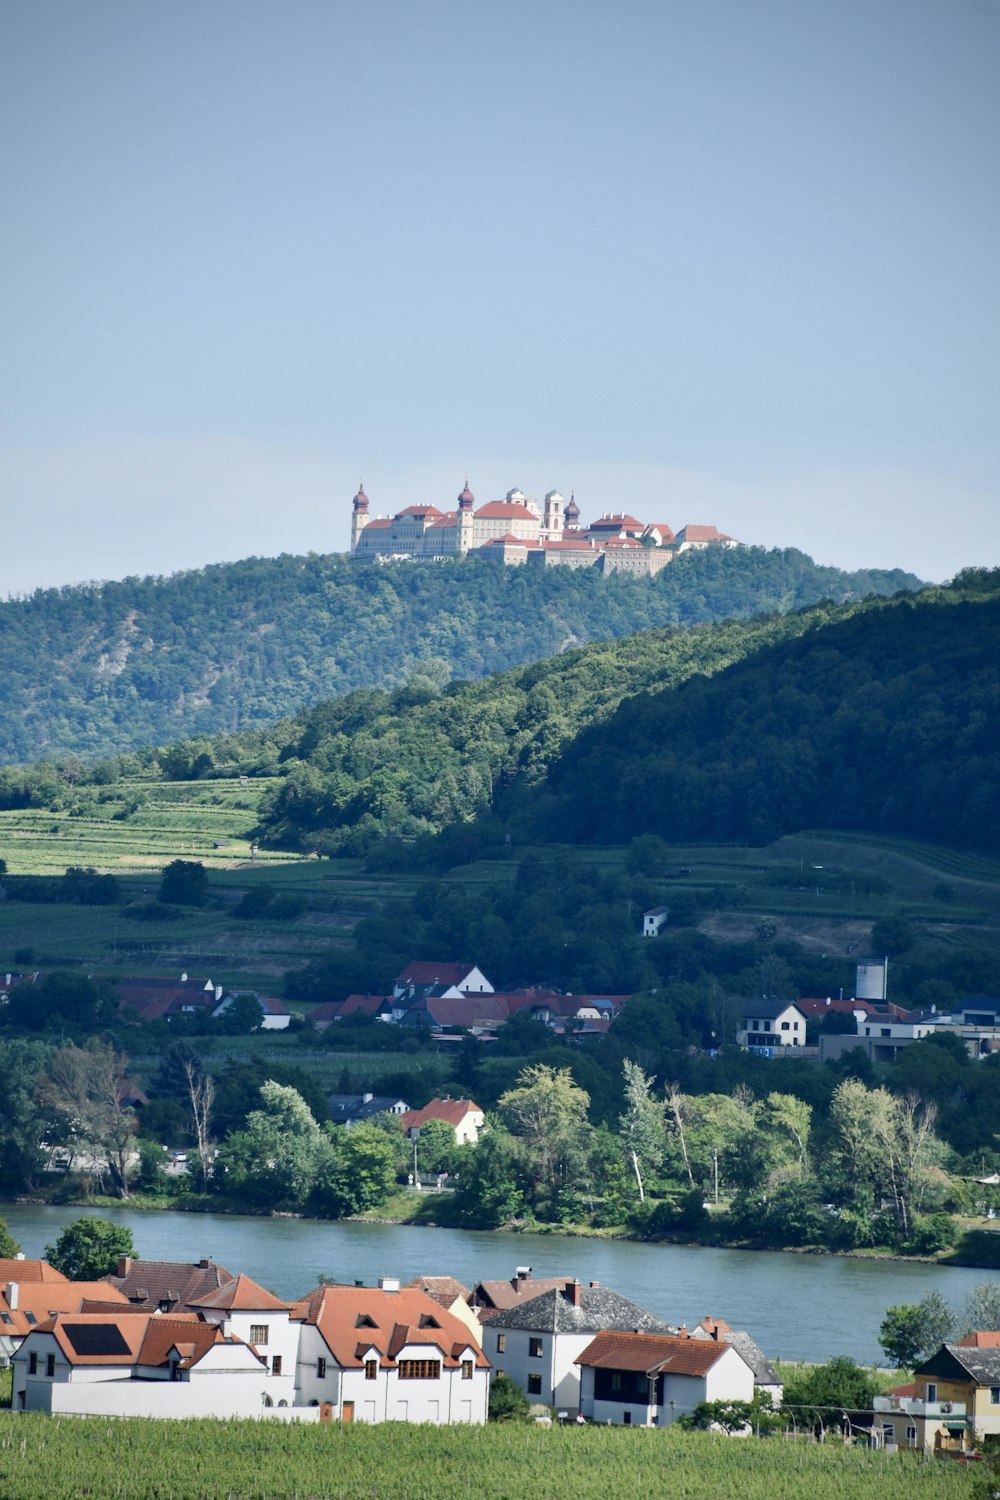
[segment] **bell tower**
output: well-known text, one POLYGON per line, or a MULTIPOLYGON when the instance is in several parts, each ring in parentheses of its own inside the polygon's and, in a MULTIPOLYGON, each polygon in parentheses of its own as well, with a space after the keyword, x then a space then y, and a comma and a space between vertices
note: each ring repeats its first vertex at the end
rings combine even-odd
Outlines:
POLYGON ((362 480, 359 486, 359 490, 353 501, 353 508, 351 532, 351 553, 356 551, 360 535, 368 523, 369 517, 369 500, 364 491, 362 480))

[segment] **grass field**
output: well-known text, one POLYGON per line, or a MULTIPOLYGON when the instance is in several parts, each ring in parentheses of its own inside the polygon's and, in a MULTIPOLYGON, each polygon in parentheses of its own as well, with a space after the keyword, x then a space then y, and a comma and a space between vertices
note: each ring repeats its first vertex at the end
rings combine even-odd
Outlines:
POLYGON ((273 1422, 166 1422, 52 1418, 1 1413, 0 1418, 0 1493, 8 1500, 79 1500, 90 1496, 126 1500, 321 1500, 609 1500, 633 1500, 637 1496, 716 1500, 940 1500, 974 1495, 974 1478, 956 1464, 844 1447, 838 1442, 822 1446, 773 1438, 764 1441, 626 1428, 542 1429, 518 1424, 478 1428, 383 1425, 285 1427, 273 1422))

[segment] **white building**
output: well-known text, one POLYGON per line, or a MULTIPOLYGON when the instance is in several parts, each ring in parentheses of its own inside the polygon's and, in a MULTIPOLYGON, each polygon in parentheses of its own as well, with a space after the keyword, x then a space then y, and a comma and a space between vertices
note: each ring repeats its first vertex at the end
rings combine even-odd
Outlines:
POLYGON ((694 1338, 651 1336, 643 1333, 603 1332, 593 1339, 576 1360, 581 1372, 580 1410, 586 1419, 597 1423, 645 1426, 666 1426, 692 1412, 701 1402, 727 1400, 752 1401, 754 1393, 754 1374, 732 1344, 694 1338))
POLYGON ((535 1402, 554 1406, 573 1415, 580 1407, 580 1372, 576 1362, 598 1332, 606 1329, 672 1333, 677 1331, 619 1294, 592 1282, 589 1287, 569 1279, 561 1290, 552 1290, 492 1316, 484 1329, 484 1348, 496 1372, 506 1374, 535 1402))
POLYGON ((744 1002, 742 1027, 737 1031, 737 1044, 742 1047, 767 1053, 774 1048, 805 1046, 806 1037, 806 1017, 794 1003, 761 999, 744 1002))

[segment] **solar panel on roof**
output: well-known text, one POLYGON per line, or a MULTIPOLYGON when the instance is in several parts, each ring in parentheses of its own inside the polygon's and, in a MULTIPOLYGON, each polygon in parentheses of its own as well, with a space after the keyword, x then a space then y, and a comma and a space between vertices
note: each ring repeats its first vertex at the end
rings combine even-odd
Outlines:
POLYGON ((112 1324, 73 1324, 63 1324, 67 1337, 77 1355, 118 1355, 130 1353, 129 1345, 125 1341, 119 1328, 112 1324))

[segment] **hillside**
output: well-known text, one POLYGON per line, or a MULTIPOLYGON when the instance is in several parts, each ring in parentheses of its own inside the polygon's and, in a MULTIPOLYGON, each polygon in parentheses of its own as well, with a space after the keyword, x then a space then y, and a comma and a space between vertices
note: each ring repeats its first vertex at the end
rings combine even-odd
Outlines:
POLYGON ((555 655, 569 646, 620 637, 645 628, 700 623, 798 609, 824 599, 843 602, 917 586, 918 580, 899 571, 847 573, 818 566, 800 552, 745 549, 684 554, 654 580, 604 579, 588 570, 507 568, 482 560, 382 568, 352 564, 342 555, 252 559, 176 575, 41 591, 0 605, 0 764, 73 755, 89 760, 148 745, 261 727, 306 706, 363 687, 397 688, 416 678, 440 685, 455 679, 473 679, 555 655))
POLYGON ((708 841, 762 844, 806 827, 891 832, 987 850, 1000 846, 1000 572, 962 574, 954 585, 832 618, 821 628, 770 642, 711 678, 692 676, 673 693, 636 696, 580 735, 555 763, 531 810, 534 830, 574 842, 618 842, 648 832, 673 842, 708 841))

